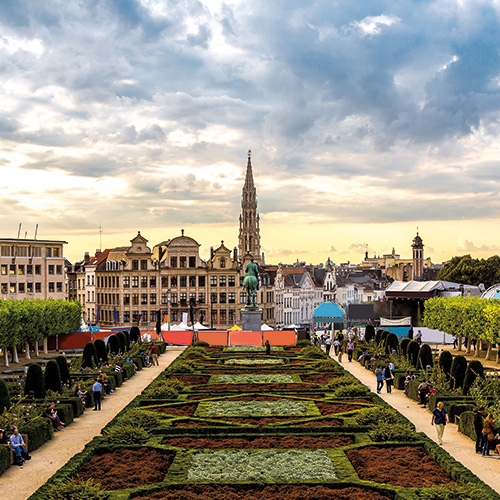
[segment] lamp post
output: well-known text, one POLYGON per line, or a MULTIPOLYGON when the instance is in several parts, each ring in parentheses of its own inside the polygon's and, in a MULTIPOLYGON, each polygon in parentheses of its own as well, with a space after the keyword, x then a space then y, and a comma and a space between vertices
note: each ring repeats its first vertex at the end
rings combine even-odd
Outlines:
POLYGON ((171 290, 169 287, 167 290, 167 330, 170 331, 170 306, 171 298, 170 294, 171 290))

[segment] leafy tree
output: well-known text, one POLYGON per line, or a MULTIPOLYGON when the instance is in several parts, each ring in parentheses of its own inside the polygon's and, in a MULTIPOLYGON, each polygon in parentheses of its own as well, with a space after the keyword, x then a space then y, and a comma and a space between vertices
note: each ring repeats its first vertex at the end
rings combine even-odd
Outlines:
POLYGON ((88 367, 93 368, 91 367, 97 366, 97 357, 95 348, 93 343, 92 342, 88 342, 84 347, 83 356, 82 366, 83 368, 88 367))
POLYGON ((417 369, 426 370, 427 366, 433 367, 434 363, 433 362, 433 357, 432 350, 428 344, 423 344, 420 348, 418 353, 417 360, 417 369))
POLYGON ((370 341, 374 338, 375 334, 374 324, 368 324, 365 329, 365 341, 369 342, 370 341))
POLYGON ((65 384, 69 384, 70 382, 70 372, 66 357, 61 355, 62 356, 57 356, 55 360, 57 362, 59 369, 60 374, 61 382, 65 384))
POLYGON ((475 381, 476 377, 484 378, 484 371, 483 366, 481 362, 477 360, 472 360, 468 365, 465 374, 463 385, 463 394, 468 395, 470 389, 475 381))
POLYGON ((2 414, 3 413, 5 409, 9 409, 11 407, 11 403, 9 391, 7 386, 3 379, 0 379, 0 414, 2 414))
POLYGON ((390 332, 386 330, 385 330, 381 333, 380 340, 380 341, 384 343, 385 346, 386 340, 390 332))
POLYGON ((415 367, 417 367, 417 360, 420 347, 417 341, 413 340, 408 344, 407 353, 407 358, 410 363, 415 367))
POLYGON ((439 364, 443 372, 448 376, 450 375, 453 358, 452 354, 448 351, 444 350, 441 354, 439 358, 439 364))
POLYGON ((486 259, 475 259, 468 255, 456 256, 443 266, 438 275, 438 280, 448 281, 478 286, 482 282, 487 288, 499 282, 500 282, 500 257, 496 255, 486 259))
POLYGON ((465 357, 461 355, 458 355, 454 357, 451 367, 451 389, 455 390, 462 387, 464 379, 467 366, 467 361, 465 357))
POLYGON ((62 390, 61 377, 60 373, 59 366, 56 360, 50 360, 47 364, 45 370, 44 378, 45 386, 46 390, 51 390, 61 394, 62 390))
POLYGON ((97 358, 99 363, 101 362, 106 363, 108 362, 108 358, 106 345, 103 339, 97 339, 94 341, 94 345, 96 350, 97 358))
POLYGON ((37 399, 45 399, 45 387, 43 371, 39 364, 33 363, 35 364, 30 365, 27 372, 25 387, 25 395, 29 395, 33 390, 34 397, 37 399))

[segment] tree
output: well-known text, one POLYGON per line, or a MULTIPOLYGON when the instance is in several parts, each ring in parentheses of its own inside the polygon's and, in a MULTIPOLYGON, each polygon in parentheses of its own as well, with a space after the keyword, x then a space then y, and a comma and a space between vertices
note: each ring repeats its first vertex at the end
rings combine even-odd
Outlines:
POLYGON ((55 360, 57 362, 59 369, 61 381, 64 384, 69 384, 70 382, 70 372, 66 357, 61 355, 62 356, 57 356, 55 360))
POLYGON ((403 338, 400 343, 399 345, 400 349, 402 355, 406 357, 407 354, 407 350, 409 343, 412 341, 408 338, 403 338))
POLYGON ((365 341, 369 342, 373 339, 375 335, 375 331, 374 326, 373 324, 368 324, 365 329, 365 338, 364 336, 365 341))
POLYGON ((407 350, 407 358, 410 363, 415 367, 417 367, 417 360, 420 347, 417 341, 413 340, 409 343, 407 350))
POLYGON ((443 266, 438 275, 438 280, 474 285, 478 285, 482 283, 488 288, 496 283, 500 282, 500 257, 496 255, 485 259, 475 259, 468 255, 462 256, 454 256, 449 262, 443 266))
POLYGON ((386 348, 386 352, 390 354, 394 351, 398 352, 397 351, 399 346, 399 342, 398 338, 396 334, 391 332, 386 338, 385 344, 386 348))
POLYGON ((453 358, 452 354, 449 351, 443 350, 439 358, 439 364, 441 368, 442 371, 448 376, 450 375, 453 358))
POLYGON ((450 375, 451 377, 451 381, 450 385, 452 390, 455 390, 462 387, 464 379, 467 366, 467 361, 465 357, 461 355, 458 355, 454 357, 451 367, 451 371, 450 375))
POLYGON ((481 362, 477 360, 472 360, 468 365, 466 370, 464 379, 463 384, 463 394, 468 395, 470 389, 474 382, 477 377, 484 379, 484 371, 483 366, 481 362))
POLYGON ((120 331, 116 333, 116 337, 119 343, 120 348, 120 352, 123 354, 125 352, 126 348, 125 336, 124 336, 123 332, 120 331))
POLYGON ((120 351, 120 345, 116 335, 111 335, 108 339, 108 344, 109 352, 114 355, 117 355, 120 351))
POLYGON ((2 414, 6 409, 8 410, 11 406, 11 401, 9 391, 7 386, 3 379, 0 379, 0 414, 2 414))
POLYGON ((82 366, 83 368, 88 367, 93 368, 91 367, 97 366, 97 357, 95 348, 93 343, 92 342, 88 342, 84 347, 83 356, 82 366))
POLYGON ((130 348, 131 341, 129 332, 127 330, 123 330, 122 332, 125 338, 125 345, 127 352, 130 348))
POLYGON ((32 391, 34 396, 37 399, 45 399, 45 387, 43 371, 40 365, 35 363, 29 366, 27 373, 25 387, 25 395, 29 395, 32 391))
POLYGON ((106 345, 103 339, 97 339, 94 341, 94 345, 96 350, 97 358, 99 363, 106 363, 108 362, 108 358, 106 345))
POLYGON ((423 344, 420 348, 418 353, 417 360, 417 369, 426 370, 428 366, 433 367, 434 363, 433 362, 433 357, 432 350, 428 344, 423 344))
POLYGON ((60 394, 62 391, 61 377, 58 363, 54 360, 49 360, 46 366, 44 375, 45 389, 47 390, 51 390, 60 394))
POLYGON ((139 340, 141 335, 139 327, 135 326, 133 326, 130 331, 130 335, 131 341, 136 342, 136 344, 139 340))

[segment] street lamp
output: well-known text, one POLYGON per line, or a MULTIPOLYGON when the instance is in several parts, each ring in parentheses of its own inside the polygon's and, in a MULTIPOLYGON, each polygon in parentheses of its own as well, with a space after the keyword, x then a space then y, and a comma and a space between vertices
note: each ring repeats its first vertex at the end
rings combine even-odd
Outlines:
POLYGON ((171 290, 169 287, 167 290, 167 328, 169 332, 170 330, 170 310, 171 296, 170 294, 171 290))

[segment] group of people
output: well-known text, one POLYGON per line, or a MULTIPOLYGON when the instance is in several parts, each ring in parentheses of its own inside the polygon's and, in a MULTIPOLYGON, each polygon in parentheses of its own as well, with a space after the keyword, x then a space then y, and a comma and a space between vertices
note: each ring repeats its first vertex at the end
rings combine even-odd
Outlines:
POLYGON ((474 416, 473 423, 476 436, 476 440, 475 449, 476 453, 481 454, 484 456, 490 456, 490 451, 494 450, 496 454, 500 454, 500 436, 499 432, 500 430, 496 425, 495 420, 491 414, 485 415, 485 408, 483 406, 474 412, 474 416))
POLYGON ((376 368, 374 372, 376 377, 377 383, 377 387, 376 389, 378 394, 380 394, 382 389, 385 381, 387 393, 390 394, 392 393, 392 387, 394 378, 393 371, 395 367, 393 363, 387 360, 386 366, 382 369, 383 368, 376 368))
POLYGON ((56 403, 52 402, 47 404, 44 410, 43 415, 44 417, 48 418, 51 422, 55 431, 60 431, 65 425, 65 423, 61 422, 60 418, 59 418, 56 410, 55 409, 55 404, 56 403))
POLYGON ((5 430, 0 429, 0 444, 9 445, 14 455, 14 464, 19 466, 23 465, 25 461, 32 459, 27 450, 27 445, 26 445, 22 436, 19 432, 17 426, 12 426, 12 432, 9 438, 7 438, 7 434, 5 430))
POLYGON ((334 353, 338 358, 339 363, 341 363, 343 357, 344 349, 348 357, 348 361, 352 362, 355 345, 352 338, 350 336, 347 342, 344 347, 344 335, 341 333, 339 333, 332 338, 329 334, 318 335, 314 331, 313 338, 313 343, 314 343, 320 346, 325 344, 325 350, 327 355, 330 355, 332 344, 334 349, 334 353))

